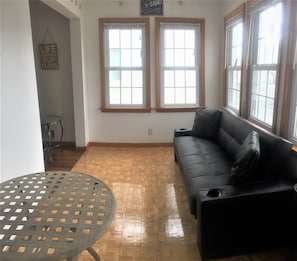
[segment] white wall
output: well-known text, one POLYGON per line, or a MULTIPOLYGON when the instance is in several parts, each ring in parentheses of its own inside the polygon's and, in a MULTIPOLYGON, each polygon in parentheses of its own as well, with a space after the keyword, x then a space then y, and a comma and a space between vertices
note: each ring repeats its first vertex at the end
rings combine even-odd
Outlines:
POLYGON ((41 1, 60 13, 64 16, 70 18, 76 18, 80 17, 81 13, 81 1, 79 0, 74 0, 76 1, 70 0, 41 0, 41 1))
POLYGON ((36 172, 44 171, 44 167, 41 134, 36 81, 33 52, 33 47, 30 21, 29 4, 27 0, 18 1, 16 0, 0 0, 1 12, 1 171, 0 176, 1 182, 14 177, 36 172))
POLYGON ((224 16, 225 16, 235 9, 243 3, 247 1, 248 0, 224 0, 223 11, 224 16))
MULTIPOLYGON (((30 3, 30 8, 32 28, 36 70, 40 111, 41 116, 55 114, 63 117, 62 121, 64 129, 63 142, 74 142, 75 138, 73 92, 70 40, 70 24, 69 19, 65 17, 51 8, 39 1, 31 0, 30 3), (54 42, 57 44, 59 69, 51 70, 41 70, 40 59, 39 45, 42 43, 52 43, 54 42)), ((55 136, 54 140, 59 140, 60 136, 60 129, 58 125, 51 127, 55 132, 55 136)))
MULTIPOLYGON (((84 52, 84 71, 86 94, 86 100, 88 123, 87 129, 88 141, 99 142, 118 142, 139 143, 171 142, 173 135, 173 129, 180 127, 192 127, 193 121, 194 113, 158 113, 153 110, 151 113, 102 113, 100 110, 100 73, 102 70, 99 65, 99 43, 98 18, 103 17, 140 17, 140 1, 122 1, 102 0, 98 1, 88 0, 82 1, 82 28, 84 52), (148 136, 148 128, 153 129, 153 136, 148 136)), ((205 18, 206 24, 206 72, 205 76, 206 80, 206 105, 211 108, 215 108, 220 107, 222 74, 221 69, 221 46, 223 42, 223 24, 222 1, 207 0, 201 1, 186 0, 180 1, 164 0, 164 17, 174 17, 205 18)), ((151 87, 152 107, 155 108, 155 90, 154 59, 154 17, 151 17, 151 48, 152 52, 151 61, 151 87)))
POLYGON ((73 95, 74 110, 75 124, 75 139, 77 147, 86 147, 86 133, 85 129, 86 127, 86 121, 85 123, 86 117, 85 112, 86 112, 85 108, 86 104, 85 99, 84 85, 83 68, 82 57, 81 28, 81 24, 80 19, 70 19, 70 30, 71 52, 72 67, 73 95))

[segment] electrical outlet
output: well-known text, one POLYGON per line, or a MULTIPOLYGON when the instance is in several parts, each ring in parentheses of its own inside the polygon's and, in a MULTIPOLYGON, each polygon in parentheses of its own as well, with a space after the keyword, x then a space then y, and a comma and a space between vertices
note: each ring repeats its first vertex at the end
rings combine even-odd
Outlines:
POLYGON ((148 128, 148 136, 152 136, 153 134, 153 130, 150 128, 148 128))

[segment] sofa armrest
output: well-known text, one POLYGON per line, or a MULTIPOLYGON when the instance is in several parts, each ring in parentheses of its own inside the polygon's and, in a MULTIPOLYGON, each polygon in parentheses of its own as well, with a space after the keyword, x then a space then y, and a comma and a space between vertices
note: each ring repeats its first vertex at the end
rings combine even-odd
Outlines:
POLYGON ((191 136, 192 134, 192 129, 190 128, 177 128, 179 129, 174 129, 174 137, 187 136, 191 136))
POLYGON ((238 187, 229 185, 220 187, 216 190, 202 189, 197 192, 197 211, 198 233, 198 244, 201 254, 203 260, 225 256, 245 253, 274 246, 287 245, 293 241, 296 234, 296 206, 293 197, 293 184, 288 182, 274 182, 276 181, 238 187))

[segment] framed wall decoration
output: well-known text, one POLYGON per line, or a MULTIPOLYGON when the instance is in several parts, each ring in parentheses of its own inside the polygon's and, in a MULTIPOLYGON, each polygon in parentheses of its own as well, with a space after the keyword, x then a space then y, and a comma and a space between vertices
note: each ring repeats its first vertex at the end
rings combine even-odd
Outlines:
POLYGON ((41 69, 45 70, 54 69, 59 69, 58 58, 58 53, 57 44, 55 43, 43 43, 39 45, 40 52, 41 68, 41 69))
POLYGON ((56 43, 54 39, 48 29, 46 30, 42 43, 39 46, 40 55, 41 69, 44 70, 59 69, 58 56, 58 48, 56 43))
POLYGON ((162 15, 163 13, 163 0, 141 0, 141 15, 162 15))

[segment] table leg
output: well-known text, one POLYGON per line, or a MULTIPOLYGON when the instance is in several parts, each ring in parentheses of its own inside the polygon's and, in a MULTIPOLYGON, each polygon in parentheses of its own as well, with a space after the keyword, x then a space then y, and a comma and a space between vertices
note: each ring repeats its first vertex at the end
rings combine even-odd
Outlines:
POLYGON ((66 259, 66 261, 78 261, 79 259, 79 255, 72 257, 66 259))
POLYGON ((100 257, 95 250, 91 247, 87 248, 88 252, 93 256, 96 261, 100 261, 101 260, 100 257))
POLYGON ((50 125, 48 124, 43 124, 42 127, 42 134, 44 151, 47 155, 47 156, 51 163, 53 160, 51 152, 51 140, 50 125))
POLYGON ((62 123, 61 119, 59 122, 59 123, 61 130, 60 142, 58 143, 60 143, 60 147, 61 151, 63 151, 62 142, 64 129, 62 123))

